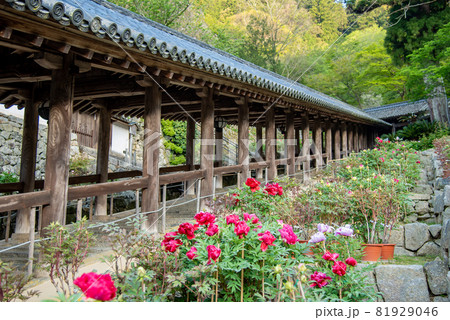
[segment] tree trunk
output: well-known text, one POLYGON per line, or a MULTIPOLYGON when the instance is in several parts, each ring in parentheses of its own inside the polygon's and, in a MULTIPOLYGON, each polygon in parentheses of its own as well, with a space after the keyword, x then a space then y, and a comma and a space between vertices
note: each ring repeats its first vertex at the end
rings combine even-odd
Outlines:
MULTIPOLYGON (((429 108, 431 121, 435 121, 447 126, 449 125, 448 103, 445 90, 442 79, 439 80, 440 85, 435 86, 432 91, 429 95, 427 99, 428 106, 429 108)), ((426 76, 425 81, 427 86, 431 85, 429 81, 426 76)))

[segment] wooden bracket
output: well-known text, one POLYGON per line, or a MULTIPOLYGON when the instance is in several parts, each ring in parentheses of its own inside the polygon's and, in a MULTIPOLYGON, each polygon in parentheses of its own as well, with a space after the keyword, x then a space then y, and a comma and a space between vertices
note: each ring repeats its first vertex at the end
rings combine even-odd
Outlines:
POLYGON ((12 34, 12 29, 8 27, 0 27, 0 37, 7 39, 11 39, 10 38, 12 34))
POLYGON ((155 84, 154 80, 147 76, 141 75, 142 76, 137 76, 135 77, 136 81, 136 83, 142 87, 150 87, 154 85, 155 84))
POLYGON ((33 57, 34 61, 42 67, 46 69, 53 70, 61 69, 63 66, 63 57, 58 55, 53 54, 44 52, 38 52, 33 55, 33 57))

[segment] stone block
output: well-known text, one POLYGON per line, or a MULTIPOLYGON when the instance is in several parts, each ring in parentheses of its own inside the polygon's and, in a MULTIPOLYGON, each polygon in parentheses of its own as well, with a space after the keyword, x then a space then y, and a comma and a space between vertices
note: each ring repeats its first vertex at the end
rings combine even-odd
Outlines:
POLYGON ((441 250, 440 246, 432 241, 428 241, 430 242, 426 242, 417 252, 417 256, 439 256, 441 252, 441 250))
POLYGON ((445 226, 446 222, 450 220, 450 207, 446 208, 442 215, 442 225, 445 226))
POLYGON ((428 229, 428 225, 423 223, 412 223, 404 226, 405 230, 405 248, 414 251, 418 250, 422 245, 430 239, 430 235, 428 229))
POLYGON ((432 261, 428 262, 424 265, 424 269, 426 276, 427 280, 429 289, 434 295, 438 295, 447 294, 448 288, 447 277, 448 269, 446 265, 443 261, 432 261))
POLYGON ((444 192, 440 191, 435 191, 435 196, 433 202, 433 206, 435 214, 436 213, 442 213, 444 210, 444 192))
POLYGON ((442 233, 441 238, 441 246, 444 250, 448 250, 450 247, 450 220, 447 220, 441 232, 442 233))
POLYGON ((436 225, 430 225, 429 227, 429 231, 432 237, 436 239, 440 237, 441 232, 442 228, 442 226, 438 224, 434 224, 436 225))
POLYGON ((424 272, 422 266, 416 265, 380 265, 375 268, 375 272, 378 288, 386 302, 430 302, 428 287, 424 272))
POLYGON ((426 214, 426 213, 430 212, 429 204, 428 201, 418 201, 415 206, 415 212, 420 215, 426 214))
POLYGON ((416 193, 412 193, 408 195, 408 197, 409 199, 415 201, 427 201, 431 199, 431 195, 429 194, 422 194, 416 193))
POLYGON ((391 235, 388 241, 388 243, 392 243, 397 245, 396 246, 404 247, 404 228, 403 226, 399 226, 399 227, 394 229, 391 231, 391 235))
POLYGON ((412 193, 417 194, 423 194, 432 195, 433 191, 430 185, 426 184, 418 184, 412 191, 412 193))
POLYGON ((435 186, 435 190, 443 190, 446 185, 450 185, 450 178, 437 178, 435 181, 434 188, 435 186))
POLYGON ((396 246, 394 249, 394 255, 397 256, 415 256, 415 253, 412 251, 407 250, 402 247, 396 246))
POLYGON ((447 206, 445 207, 450 206, 450 185, 446 185, 444 188, 444 205, 447 206))
POLYGON ((448 271, 447 276, 447 294, 450 298, 450 271, 448 271))
POLYGON ((449 296, 437 296, 432 298, 432 302, 448 302, 450 301, 448 297, 449 296))

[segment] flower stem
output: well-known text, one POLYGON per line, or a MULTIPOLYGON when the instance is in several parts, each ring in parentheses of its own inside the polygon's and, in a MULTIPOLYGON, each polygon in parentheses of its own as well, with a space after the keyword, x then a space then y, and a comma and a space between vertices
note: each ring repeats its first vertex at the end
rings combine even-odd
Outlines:
MULTIPOLYGON (((242 268, 241 273, 241 302, 243 302, 243 294, 244 290, 243 292, 244 286, 244 271, 242 268)), ((244 259, 244 247, 242 250, 242 259, 244 259)))
POLYGON ((265 288, 264 273, 264 269, 265 261, 263 258, 262 267, 263 270, 262 275, 262 295, 265 301, 265 288))

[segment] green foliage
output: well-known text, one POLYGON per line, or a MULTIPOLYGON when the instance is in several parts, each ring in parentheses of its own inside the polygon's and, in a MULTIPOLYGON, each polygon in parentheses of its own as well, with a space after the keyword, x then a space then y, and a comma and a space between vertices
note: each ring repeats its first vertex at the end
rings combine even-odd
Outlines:
POLYGON ((58 223, 52 223, 44 229, 44 233, 47 238, 38 244, 41 254, 41 258, 38 265, 42 270, 48 272, 51 282, 56 289, 58 294, 62 294, 68 297, 74 293, 72 284, 78 270, 86 258, 90 244, 94 239, 92 232, 87 231, 86 224, 86 217, 78 222, 71 225, 70 231, 66 226, 62 226, 58 223))
POLYGON ((0 172, 0 184, 7 183, 14 183, 19 181, 19 176, 14 173, 8 172, 0 172))
POLYGON ((161 119, 161 126, 162 132, 164 136, 165 141, 163 143, 164 147, 172 153, 169 160, 171 165, 185 164, 186 141, 186 121, 176 121, 161 119))
POLYGON ((39 295, 39 292, 34 290, 29 290, 27 293, 25 288, 27 284, 31 279, 31 277, 28 277, 24 271, 18 270, 11 265, 0 260, 0 302, 19 301, 17 300, 25 301, 34 296, 39 295))
POLYGON ((87 154, 83 153, 80 153, 75 155, 75 156, 70 158, 69 163, 69 172, 70 176, 81 176, 90 173, 89 167, 93 164, 93 160, 91 160, 87 154))

